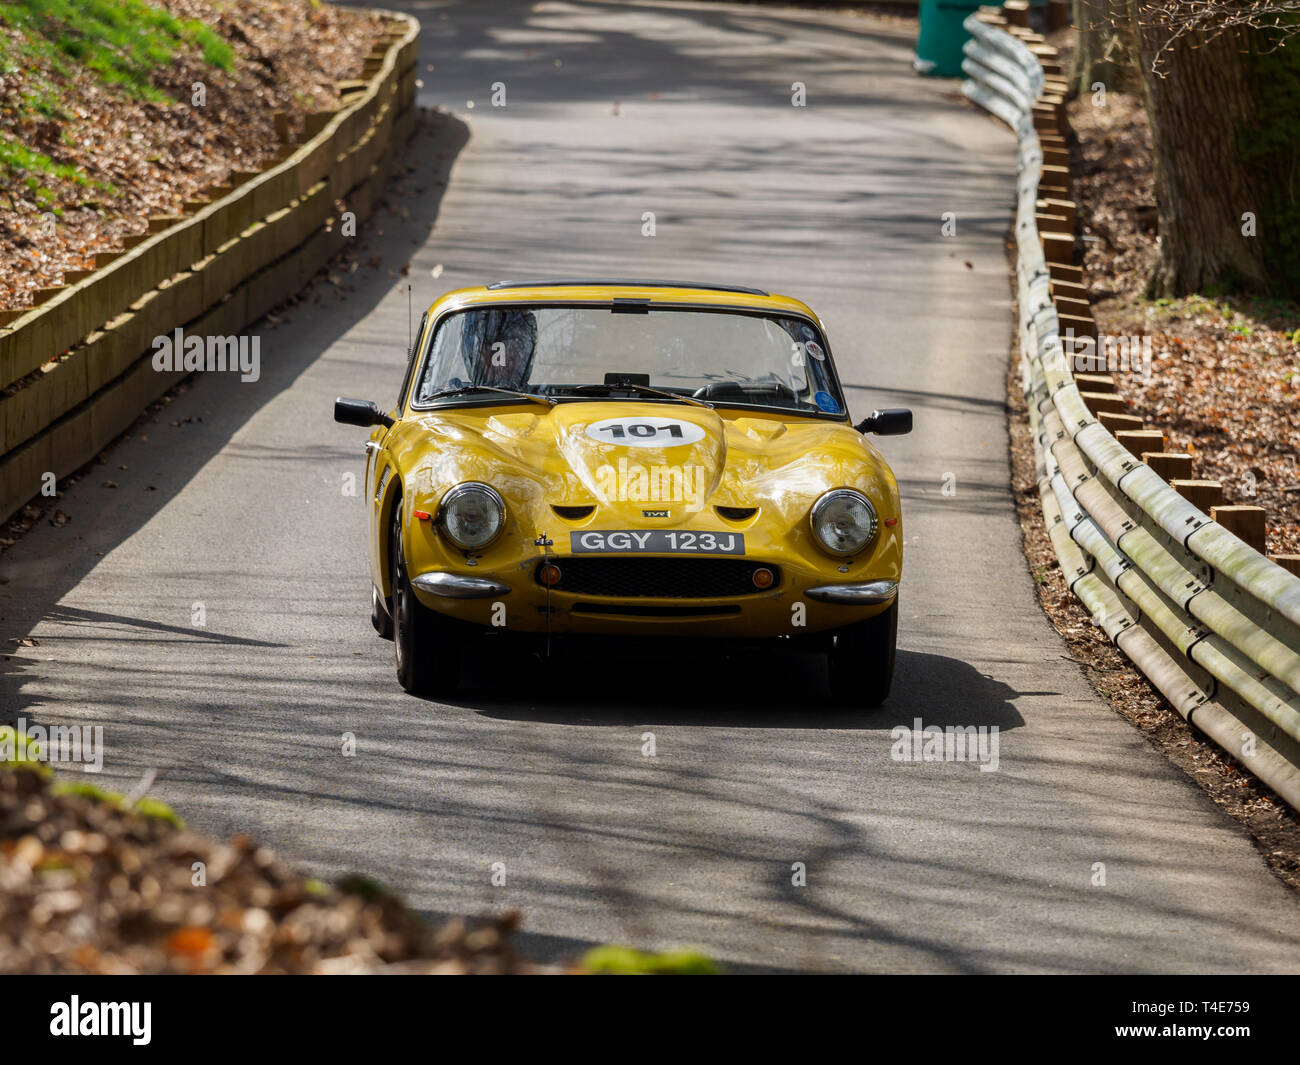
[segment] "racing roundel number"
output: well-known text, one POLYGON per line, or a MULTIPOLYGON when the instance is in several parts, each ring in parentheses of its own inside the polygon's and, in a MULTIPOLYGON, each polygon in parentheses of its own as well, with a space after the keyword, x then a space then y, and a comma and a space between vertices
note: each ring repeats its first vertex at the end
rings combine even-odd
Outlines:
POLYGON ((705 436, 703 428, 693 423, 670 418, 656 417, 616 417, 595 422, 587 427, 586 435, 594 440, 623 446, 664 448, 697 442, 705 436))

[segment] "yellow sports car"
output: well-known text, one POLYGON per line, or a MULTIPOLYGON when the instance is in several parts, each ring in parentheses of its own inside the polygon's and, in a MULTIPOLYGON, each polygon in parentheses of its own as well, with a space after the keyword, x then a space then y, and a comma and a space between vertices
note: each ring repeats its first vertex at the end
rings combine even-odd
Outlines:
POLYGON ((853 426, 819 319, 800 301, 748 288, 671 282, 567 280, 499 283, 447 293, 427 310, 415 338, 397 403, 387 414, 373 402, 340 398, 335 403, 335 420, 370 427, 366 476, 373 624, 394 641, 398 680, 408 692, 435 696, 455 689, 465 640, 496 631, 549 643, 575 635, 789 639, 828 651, 832 692, 841 702, 872 707, 887 697, 893 673, 903 536, 896 478, 867 435, 910 432, 910 410, 880 410, 853 426))

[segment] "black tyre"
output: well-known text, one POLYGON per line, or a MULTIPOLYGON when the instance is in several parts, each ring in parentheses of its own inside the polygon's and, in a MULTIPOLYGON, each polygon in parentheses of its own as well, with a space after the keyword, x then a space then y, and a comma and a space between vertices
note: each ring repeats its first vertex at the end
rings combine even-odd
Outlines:
POLYGON ((880 706, 890 694, 894 669, 897 631, 898 602, 896 598, 887 610, 869 619, 838 631, 828 658, 830 685, 833 697, 841 704, 863 708, 880 706))
POLYGON ((383 601, 378 590, 372 586, 372 613, 371 617, 372 625, 379 636, 384 639, 393 640, 393 622, 386 605, 383 601))
POLYGON ((392 529, 390 554, 392 571, 394 643, 397 676, 402 687, 411 694, 429 696, 449 694, 455 690, 459 677, 457 651, 450 621, 421 605, 410 586, 406 570, 400 508, 395 509, 392 529))

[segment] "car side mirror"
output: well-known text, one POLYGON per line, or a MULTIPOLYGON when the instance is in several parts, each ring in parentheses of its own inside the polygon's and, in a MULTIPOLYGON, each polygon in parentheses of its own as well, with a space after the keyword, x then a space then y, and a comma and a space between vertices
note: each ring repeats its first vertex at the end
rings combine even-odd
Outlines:
POLYGON ((903 435, 911 432, 913 428, 913 415, 911 409, 901 408, 877 409, 868 417, 854 427, 859 432, 865 434, 872 433, 878 435, 903 435))
POLYGON ((369 427, 381 424, 390 428, 396 421, 379 408, 374 402, 340 397, 336 399, 334 407, 334 421, 341 423, 369 427))

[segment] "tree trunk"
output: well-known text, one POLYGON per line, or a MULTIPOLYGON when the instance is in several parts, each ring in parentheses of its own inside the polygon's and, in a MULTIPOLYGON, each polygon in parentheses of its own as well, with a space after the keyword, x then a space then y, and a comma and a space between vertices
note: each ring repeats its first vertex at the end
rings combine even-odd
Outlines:
POLYGON ((1128 91, 1136 88, 1137 82, 1132 45, 1125 30, 1127 0, 1073 0, 1073 20, 1076 27, 1075 46, 1070 73, 1070 87, 1072 95, 1086 96, 1094 91, 1093 86, 1099 83, 1108 91, 1128 91))
POLYGON ((1243 160, 1241 147, 1257 120, 1248 34, 1226 33, 1212 40, 1182 38, 1163 56, 1162 77, 1152 72, 1151 63, 1168 33, 1142 22, 1144 3, 1134 0, 1141 71, 1155 159, 1155 184, 1159 210, 1160 256, 1147 290, 1150 296, 1175 296, 1196 292, 1270 287, 1264 260, 1265 236, 1243 234, 1249 227, 1248 212, 1260 226, 1265 195, 1259 170, 1243 160))

